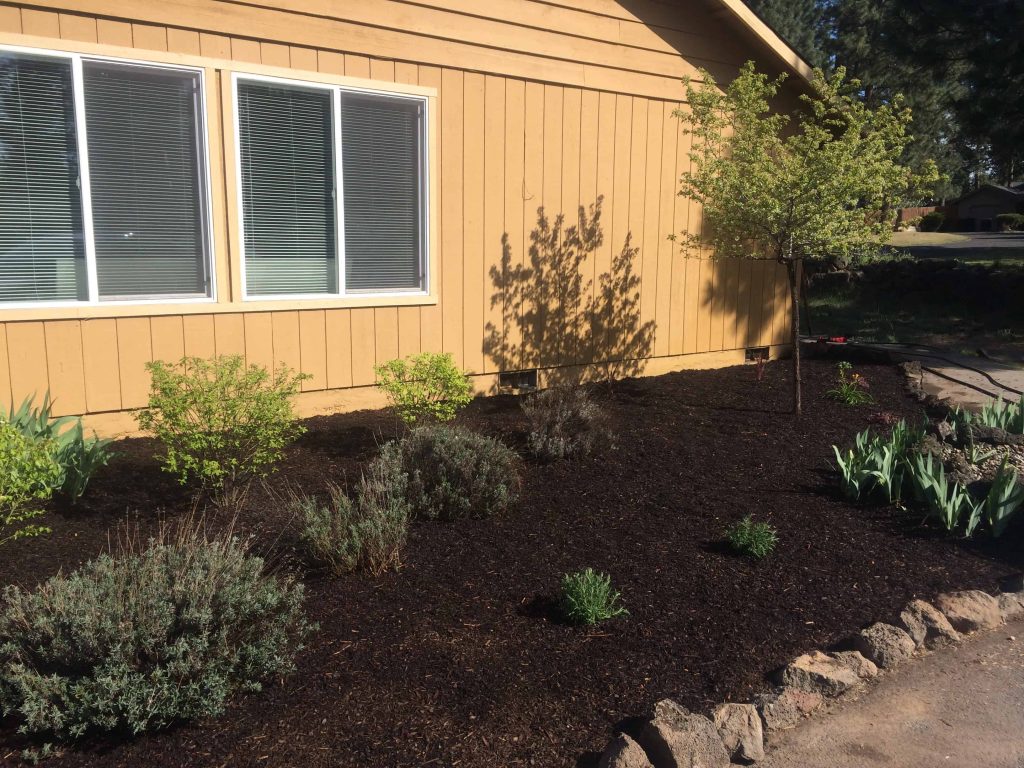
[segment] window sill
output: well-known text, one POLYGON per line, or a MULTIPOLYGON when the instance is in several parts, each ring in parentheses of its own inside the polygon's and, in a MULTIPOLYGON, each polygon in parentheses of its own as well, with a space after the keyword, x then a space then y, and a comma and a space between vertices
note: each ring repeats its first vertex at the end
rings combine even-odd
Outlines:
POLYGON ((82 319, 214 314, 364 308, 375 308, 436 305, 438 301, 436 294, 410 294, 386 296, 357 296, 302 299, 286 299, 207 302, 178 302, 139 304, 94 305, 4 309, 0 304, 0 324, 7 322, 45 321, 82 319))

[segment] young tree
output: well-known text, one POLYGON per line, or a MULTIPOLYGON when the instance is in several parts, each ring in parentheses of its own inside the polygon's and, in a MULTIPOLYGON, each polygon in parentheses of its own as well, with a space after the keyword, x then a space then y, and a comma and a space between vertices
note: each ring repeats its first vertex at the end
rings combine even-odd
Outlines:
POLYGON ((889 212, 915 182, 934 181, 933 167, 926 178, 917 178, 899 159, 910 138, 907 129, 911 116, 898 99, 872 109, 856 97, 857 81, 846 83, 843 69, 827 78, 818 70, 800 107, 788 115, 771 107, 785 76, 771 80, 748 61, 736 79, 722 91, 708 72, 702 70, 699 81, 686 80, 688 109, 676 111, 692 141, 690 169, 681 175, 681 194, 703 205, 703 228, 698 235, 685 234, 685 244, 709 247, 717 258, 773 259, 787 268, 792 306, 794 413, 801 413, 801 385, 799 339, 800 276, 804 260, 849 260, 859 254, 876 250, 887 241, 893 225, 889 212))

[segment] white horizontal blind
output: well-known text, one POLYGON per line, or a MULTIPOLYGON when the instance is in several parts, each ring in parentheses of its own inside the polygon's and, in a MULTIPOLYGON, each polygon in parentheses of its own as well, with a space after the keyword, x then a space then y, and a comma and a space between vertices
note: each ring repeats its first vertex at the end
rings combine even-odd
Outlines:
POLYGON ((209 288, 202 176, 202 150, 198 98, 200 86, 197 73, 88 61, 83 66, 93 221, 99 294, 101 298, 208 295, 209 288))
POLYGON ((422 289, 421 248, 421 104, 418 100, 349 93, 342 94, 342 156, 344 180, 344 203, 346 286, 348 291, 397 291, 422 289))
POLYGON ((278 86, 254 82, 238 82, 238 111, 242 189, 246 290, 248 295, 305 294, 337 293, 337 261, 332 93, 328 90, 278 86))
POLYGON ((65 60, 6 55, 0 52, 0 302, 75 301, 88 298, 75 125, 71 63, 65 60))

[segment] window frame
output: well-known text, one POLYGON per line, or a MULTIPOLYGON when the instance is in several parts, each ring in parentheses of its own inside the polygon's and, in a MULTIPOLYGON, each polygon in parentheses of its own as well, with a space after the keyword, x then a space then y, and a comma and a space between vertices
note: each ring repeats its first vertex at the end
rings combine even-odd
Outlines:
POLYGON ((214 232, 212 182, 206 69, 200 66, 152 61, 140 59, 53 49, 0 44, 0 52, 37 58, 69 61, 71 65, 75 127, 83 223, 82 234, 85 253, 87 282, 87 299, 72 301, 0 302, 0 321, 4 311, 23 309, 66 309, 147 305, 190 304, 215 304, 218 300, 217 267, 214 232), (103 62, 142 68, 184 72, 197 76, 199 91, 196 95, 196 138, 201 144, 199 159, 202 242, 204 246, 204 267, 209 288, 206 295, 169 294, 111 299, 102 299, 99 295, 93 215, 83 67, 85 61, 103 62))
POLYGON ((242 302, 341 301, 356 299, 389 299, 432 296, 431 252, 430 99, 427 95, 314 80, 231 71, 231 97, 233 132, 233 150, 239 259, 240 297, 242 302), (332 100, 332 144, 334 151, 334 201, 336 252, 336 292, 304 294, 249 294, 246 281, 245 215, 242 174, 242 143, 239 104, 239 82, 267 83, 271 85, 329 92, 332 100), (417 186, 419 202, 419 225, 418 230, 420 287, 404 290, 348 290, 346 283, 346 253, 343 164, 344 140, 341 130, 341 105, 343 92, 416 102, 420 106, 419 127, 419 176, 417 186))

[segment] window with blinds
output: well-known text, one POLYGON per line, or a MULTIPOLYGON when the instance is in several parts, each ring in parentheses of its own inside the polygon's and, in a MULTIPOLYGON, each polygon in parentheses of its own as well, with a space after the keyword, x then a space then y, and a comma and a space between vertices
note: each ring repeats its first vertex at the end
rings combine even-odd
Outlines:
POLYGON ((76 136, 71 62, 0 54, 0 302, 47 302, 87 300, 88 296, 76 136))
POLYGON ((364 93, 329 87, 307 87, 271 81, 240 78, 237 83, 238 130, 246 295, 250 297, 416 292, 425 291, 423 101, 417 98, 364 93))
POLYGON ((170 298, 203 298, 210 295, 210 265, 200 77, 196 70, 127 64, 69 54, 25 54, 0 51, 0 305, 170 298))

